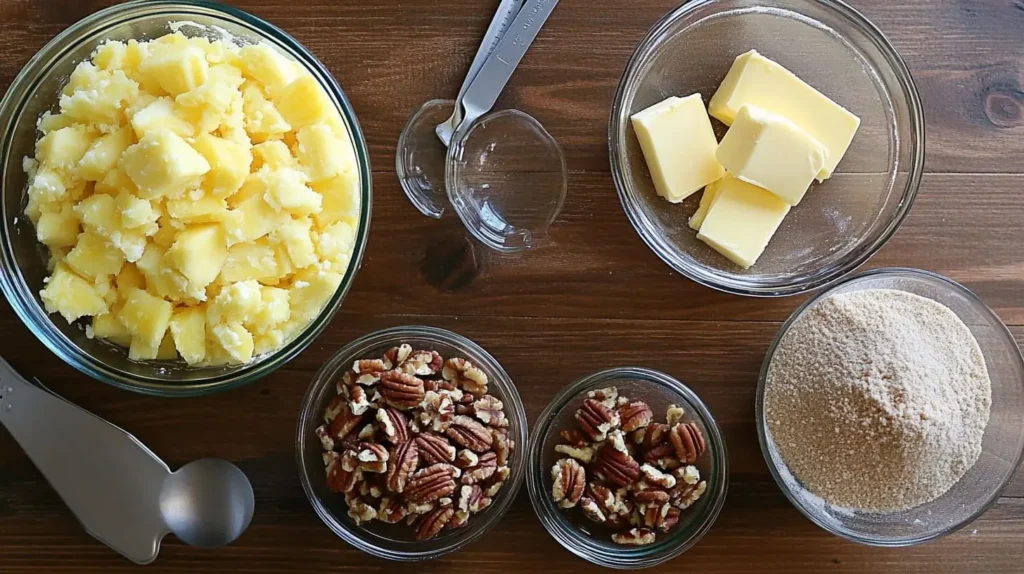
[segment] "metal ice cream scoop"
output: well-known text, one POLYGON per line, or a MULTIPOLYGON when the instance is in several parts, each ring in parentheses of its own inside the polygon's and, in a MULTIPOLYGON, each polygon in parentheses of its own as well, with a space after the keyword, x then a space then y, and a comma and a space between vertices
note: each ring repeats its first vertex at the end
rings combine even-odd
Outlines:
POLYGON ((0 422, 6 427, 90 534, 134 562, 144 564, 153 561, 158 555, 161 540, 170 532, 189 545, 211 547, 226 545, 239 537, 249 525, 254 509, 254 496, 250 482, 241 470, 229 462, 215 459, 203 459, 189 463, 172 474, 167 465, 132 435, 56 395, 25 380, 4 360, 0 358, 0 422))

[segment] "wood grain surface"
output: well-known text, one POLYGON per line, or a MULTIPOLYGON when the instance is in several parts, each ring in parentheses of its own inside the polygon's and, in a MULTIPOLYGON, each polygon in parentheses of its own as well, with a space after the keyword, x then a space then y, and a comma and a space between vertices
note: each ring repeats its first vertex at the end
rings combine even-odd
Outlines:
MULTIPOLYGON (((728 296, 698 286, 670 271, 645 246, 624 217, 609 174, 606 126, 612 94, 635 44, 678 0, 563 0, 498 104, 528 110, 563 144, 571 170, 568 201, 553 230, 556 248, 521 256, 494 256, 467 240, 456 221, 423 219, 403 197, 392 168, 397 138, 408 115, 429 98, 453 97, 494 8, 495 0, 247 0, 236 4, 290 32, 320 58, 348 92, 367 136, 375 171, 373 229, 363 267, 338 317, 309 349, 281 370, 248 387, 208 397, 176 400, 138 396, 91 381, 54 357, 24 327, 5 303, 0 309, 4 356, 24 375, 39 378, 69 399, 131 431, 174 467, 209 455, 237 461, 254 483, 257 511, 251 527, 235 545, 217 550, 193 549, 169 536, 151 572, 397 572, 411 569, 370 558, 337 539, 315 516, 301 490, 294 461, 294 431, 301 398, 314 371, 341 345, 374 329, 403 324, 428 324, 455 330, 488 348, 514 377, 531 423, 560 388, 576 378, 608 366, 638 364, 666 371, 686 381, 706 402, 724 429, 732 470, 728 501, 715 527, 694 549, 658 570, 682 573, 907 572, 911 573, 1024 572, 1024 475, 1019 474, 996 505, 974 523, 946 539, 909 549, 871 549, 834 538, 801 517, 775 486, 760 455, 753 419, 755 385, 764 352, 784 319, 804 298, 761 300, 728 296)), ((926 174, 916 206, 901 231, 866 267, 907 266, 934 270, 968 285, 1002 316, 1020 342, 1024 338, 1024 3, 1019 0, 853 0, 854 5, 877 24, 904 55, 922 93, 928 128, 926 174)), ((85 534, 9 435, 0 431, 0 572, 124 572, 137 568, 85 534)), ((543 530, 523 490, 506 518, 483 540, 448 558, 415 566, 414 572, 595 572, 600 570, 566 552, 543 530)), ((5 88, 39 47, 74 21, 111 3, 107 0, 0 0, 0 87, 5 88)))

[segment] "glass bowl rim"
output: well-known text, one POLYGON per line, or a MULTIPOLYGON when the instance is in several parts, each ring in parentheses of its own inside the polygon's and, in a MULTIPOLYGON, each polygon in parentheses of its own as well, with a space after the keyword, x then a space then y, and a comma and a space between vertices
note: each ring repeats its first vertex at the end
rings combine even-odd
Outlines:
POLYGON ((679 379, 660 371, 640 366, 621 366, 602 370, 579 378, 562 388, 539 415, 531 432, 527 466, 527 486, 531 503, 538 518, 550 536, 571 553, 599 566, 623 570, 653 567, 677 557, 692 548, 710 531, 724 507, 730 480, 729 460, 725 439, 717 422, 702 399, 679 379), (715 497, 703 508, 704 516, 698 516, 699 524, 690 537, 636 548, 623 547, 612 553, 599 546, 575 527, 566 526, 567 520, 561 511, 549 509, 549 491, 545 481, 546 469, 540 468, 544 453, 541 451, 557 415, 587 387, 617 380, 631 380, 658 385, 686 403, 691 413, 696 413, 707 432, 713 467, 713 474, 708 480, 709 487, 704 496, 715 497))
POLYGON ((3 215, 0 237, 0 288, 23 324, 53 353, 80 372, 111 386, 141 394, 170 397, 199 396, 236 388, 253 382, 273 372, 298 355, 325 329, 340 308, 361 265, 368 239, 372 208, 372 174, 366 140, 352 105, 337 81, 316 56, 289 34, 271 23, 237 8, 205 0, 134 0, 100 10, 78 21, 59 33, 30 58, 12 82, 0 103, 0 119, 4 120, 1 158, 11 155, 10 137, 17 125, 26 119, 23 115, 26 103, 35 94, 44 78, 37 68, 45 57, 51 57, 51 64, 64 61, 67 52, 80 44, 81 38, 68 46, 69 39, 88 29, 91 36, 115 24, 178 13, 185 19, 196 9, 207 17, 228 19, 249 29, 255 34, 284 45, 337 102, 336 108, 351 130, 353 146, 360 172, 360 213, 354 248, 349 265, 336 292, 316 317, 287 345, 247 365, 191 383, 176 383, 162 378, 137 376, 113 367, 78 348, 54 323, 53 319, 34 298, 14 255, 5 205, 0 205, 3 215))
POLYGON ((1013 342, 1017 351, 1013 356, 1020 367, 1024 371, 1024 356, 1007 326, 991 308, 972 291, 960 283, 937 273, 921 269, 905 267, 887 267, 875 269, 852 275, 815 295, 798 307, 782 325, 766 352, 759 375, 755 399, 755 420, 759 444, 763 457, 776 484, 792 505, 806 518, 824 530, 838 537, 867 546, 884 547, 908 547, 931 541, 955 532, 973 522, 997 503, 1002 494, 1015 477, 1024 459, 1024 447, 1020 450, 1010 472, 1002 480, 989 499, 967 518, 929 535, 885 540, 838 531, 802 505, 787 485, 778 468, 786 466, 781 458, 777 460, 768 444, 764 407, 767 373, 773 357, 782 339, 793 325, 806 311, 844 287, 872 279, 886 277, 905 277, 943 286, 966 299, 981 313, 996 321, 1001 328, 996 330, 1000 337, 1013 342))
POLYGON ((854 271, 874 256, 896 233, 908 216, 917 197, 924 171, 926 136, 923 105, 916 84, 904 59, 880 29, 857 10, 842 0, 803 0, 810 4, 816 4, 844 19, 871 40, 884 57, 905 96, 911 135, 908 146, 911 152, 907 182, 896 210, 885 228, 875 240, 859 249, 857 256, 831 269, 821 270, 803 279, 763 285, 740 279, 728 278, 709 273, 706 266, 685 257, 676 257, 660 233, 651 230, 655 227, 644 214, 629 178, 622 170, 624 149, 619 143, 627 137, 618 120, 626 112, 624 105, 629 86, 637 82, 641 63, 658 44, 657 39, 678 20, 702 8, 723 0, 691 0, 671 11, 654 24, 635 49, 624 70, 614 96, 609 119, 608 142, 612 176, 620 202, 633 228, 655 255, 676 272, 699 284, 725 293, 754 297, 784 297, 803 293, 833 284, 854 271))
POLYGON ((393 561, 410 562, 434 559, 457 551, 479 540, 487 534, 503 519, 514 503, 526 474, 528 451, 522 448, 528 441, 528 418, 518 390, 505 368, 482 346, 464 336, 449 330, 425 325, 404 325, 377 330, 356 338, 333 353, 314 375, 304 394, 296 428, 295 458, 303 490, 314 511, 324 524, 338 537, 351 546, 373 556, 393 561), (304 452, 310 437, 306 427, 321 416, 313 400, 325 386, 332 384, 336 376, 344 367, 345 361, 351 360, 363 349, 396 343, 411 338, 420 338, 430 340, 478 355, 488 363, 481 366, 492 380, 491 384, 501 388, 507 416, 518 423, 517 447, 510 465, 510 474, 496 499, 487 510, 467 527, 471 533, 464 538, 437 548, 413 552, 390 549, 364 540, 353 534, 354 528, 349 527, 325 506, 314 491, 309 479, 304 452))

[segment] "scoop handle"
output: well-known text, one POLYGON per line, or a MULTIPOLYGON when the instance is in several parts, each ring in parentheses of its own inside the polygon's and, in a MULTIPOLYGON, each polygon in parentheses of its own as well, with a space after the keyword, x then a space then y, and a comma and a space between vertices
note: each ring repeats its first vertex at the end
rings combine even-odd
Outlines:
POLYGON ((168 532, 159 507, 160 492, 170 471, 160 459, 134 437, 123 430, 71 403, 26 381, 4 360, 0 357, 0 420, 87 531, 91 535, 136 563, 144 564, 156 559, 161 539, 168 532))

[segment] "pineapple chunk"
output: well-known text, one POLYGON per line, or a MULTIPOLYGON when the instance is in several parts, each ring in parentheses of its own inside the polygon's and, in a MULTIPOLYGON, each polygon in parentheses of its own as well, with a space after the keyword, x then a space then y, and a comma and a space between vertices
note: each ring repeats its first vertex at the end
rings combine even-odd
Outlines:
POLYGON ((358 223, 360 208, 360 199, 359 174, 358 170, 352 170, 339 177, 329 180, 312 184, 313 189, 322 195, 322 206, 321 211, 313 216, 317 224, 321 229, 334 222, 343 221, 355 227, 358 223))
POLYGON ((250 279, 230 284, 221 290, 207 310, 207 319, 211 324, 228 323, 232 322, 243 323, 247 321, 259 311, 262 301, 260 286, 257 281, 250 279))
POLYGON ((215 340, 228 355, 234 363, 244 364, 252 360, 254 349, 254 340, 252 334, 236 321, 231 323, 215 325, 212 329, 212 333, 215 340))
POLYGON ((243 72, 249 77, 254 79, 272 91, 282 88, 293 82, 303 72, 298 64, 288 58, 266 43, 244 46, 239 53, 239 64, 243 72))
POLYGON ((48 111, 41 116, 37 122, 37 129, 44 135, 57 130, 74 125, 75 121, 71 118, 62 114, 53 114, 48 111))
POLYGON ((128 347, 132 341, 131 335, 125 327, 116 318, 114 314, 110 313, 94 316, 91 325, 91 330, 87 330, 87 336, 105 339, 122 346, 128 347))
POLYGON ((317 246, 317 251, 321 259, 336 264, 337 268, 332 265, 332 270, 342 272, 347 269, 351 254, 354 250, 355 232, 352 226, 345 222, 340 221, 334 223, 323 229, 319 235, 317 246))
POLYGON ((203 185, 205 190, 218 197, 226 197, 238 191, 248 176, 253 159, 252 151, 238 143, 208 134, 204 134, 196 138, 193 145, 197 151, 203 155, 211 166, 211 170, 207 174, 203 185))
POLYGON ((91 181, 101 181, 110 170, 114 169, 123 152, 133 143, 132 133, 128 129, 120 128, 95 140, 84 154, 77 168, 77 173, 80 178, 91 181))
POLYGON ((160 130, 166 130, 184 138, 193 137, 196 128, 184 116, 184 112, 177 107, 174 101, 167 97, 162 97, 154 100, 135 112, 131 118, 131 125, 137 137, 142 138, 149 132, 160 130))
POLYGON ((205 158, 179 136, 169 131, 160 130, 147 133, 138 143, 130 147, 125 151, 122 159, 126 172, 139 189, 140 196, 147 199, 152 199, 164 196, 175 198, 180 197, 187 191, 199 187, 205 174, 210 170, 210 165, 205 158))
POLYGON ((170 217, 185 224, 206 223, 215 223, 223 221, 229 217, 227 204, 224 199, 207 196, 197 200, 184 199, 180 200, 169 200, 166 204, 167 210, 170 217))
POLYGON ((235 209, 230 212, 231 216, 224 224, 231 244, 254 241, 270 233, 275 229, 290 219, 289 215, 270 206, 263 196, 253 196, 240 203, 235 209))
POLYGON ((127 77, 122 70, 112 72, 99 71, 100 79, 92 83, 86 88, 75 89, 74 93, 62 95, 59 103, 62 114, 76 121, 92 125, 104 132, 111 132, 120 125, 122 117, 121 110, 123 103, 132 99, 139 94, 139 85, 127 77))
POLYGON ((334 105, 312 75, 307 74, 298 78, 275 94, 272 99, 281 115, 293 129, 299 130, 306 126, 325 119, 336 112, 334 105))
POLYGON ((169 298, 173 300, 181 300, 188 296, 188 279, 183 275, 165 263, 165 250, 155 243, 151 243, 145 247, 144 255, 135 263, 145 278, 146 290, 155 295, 169 298))
POLYGON ((123 162, 119 161, 117 165, 106 173, 102 180, 96 182, 94 187, 95 193, 106 194, 116 196, 123 192, 129 193, 134 195, 138 195, 138 189, 127 173, 124 169, 123 162))
POLYGON ((139 337, 132 337, 128 352, 129 359, 137 361, 144 361, 156 359, 159 353, 158 347, 150 344, 139 337))
POLYGON ((275 327, 288 321, 290 317, 289 296, 289 290, 264 285, 261 289, 261 304, 258 309, 250 318, 246 325, 255 333, 266 333, 275 327))
POLYGON ((108 306, 102 295, 92 283, 79 276, 63 263, 58 263, 55 267, 47 285, 39 294, 48 313, 60 313, 70 324, 81 317, 101 315, 108 312, 108 306))
POLYGON ((67 173, 72 173, 93 142, 93 137, 84 127, 73 125, 49 132, 39 140, 36 146, 36 158, 42 165, 54 168, 67 173))
POLYGON ((115 233, 120 231, 120 217, 116 209, 114 196, 99 194, 87 198, 78 203, 74 208, 83 225, 87 230, 109 238, 115 233))
POLYGON ((77 243, 66 257, 66 264, 83 277, 91 279, 106 275, 118 275, 125 260, 123 253, 117 248, 101 237, 91 232, 86 232, 79 235, 77 243))
POLYGON ((126 299, 132 289, 145 289, 146 283, 145 278, 142 273, 135 264, 128 263, 123 265, 115 280, 116 286, 120 299, 126 299))
POLYGON ((29 197, 34 199, 39 203, 59 202, 68 197, 68 192, 61 174, 46 166, 38 168, 32 177, 28 190, 29 197))
POLYGON ((127 45, 118 41, 107 40, 96 49, 91 58, 93 63, 102 70, 111 71, 119 70, 125 71, 127 56, 127 45))
POLYGON ((314 246, 310 236, 312 224, 309 218, 298 220, 292 219, 277 228, 274 233, 275 238, 285 245, 290 259, 294 266, 298 268, 306 267, 317 263, 317 258, 314 246))
POLYGON ((185 276, 194 287, 203 289, 217 278, 226 259, 227 247, 223 228, 218 224, 190 225, 186 230, 179 232, 174 243, 166 254, 166 260, 185 276))
POLYGON ((76 243, 80 228, 78 216, 70 204, 64 204, 59 212, 44 212, 40 214, 36 224, 37 239, 51 249, 58 247, 72 247, 76 243))
POLYGON ((175 311, 169 325, 174 344, 183 359, 190 365, 200 364, 206 357, 206 312, 202 306, 181 308, 175 311))
POLYGON ((150 201, 136 197, 128 193, 121 192, 115 199, 115 205, 120 214, 120 219, 122 227, 129 229, 143 228, 148 235, 156 234, 159 214, 153 207, 150 201))
POLYGON ((321 122, 306 127, 300 130, 297 135, 298 144, 297 151, 297 157, 304 168, 311 181, 320 181, 336 177, 348 171, 354 170, 356 164, 352 146, 345 140, 337 136, 333 130, 326 124, 321 122))
POLYGON ((262 177, 267 187, 264 198, 269 205, 277 210, 287 211, 296 216, 304 216, 321 212, 322 206, 322 196, 311 189, 306 185, 308 178, 304 173, 292 168, 284 168, 263 173, 262 177))
POLYGON ((62 95, 71 95, 76 91, 99 83, 104 77, 101 71, 93 62, 87 61, 81 61, 75 68, 69 77, 68 82, 62 91, 62 95))
POLYGON ((253 141, 260 142, 278 139, 288 132, 292 130, 292 126, 287 122, 273 103, 267 99, 257 85, 249 84, 243 88, 242 95, 243 100, 242 107, 244 128, 253 141))
POLYGON ((136 339, 142 344, 158 348, 167 330, 171 318, 173 307, 171 303, 140 289, 134 289, 129 294, 124 304, 117 315, 118 319, 132 335, 134 344, 136 339))
POLYGON ((254 158, 253 169, 257 170, 265 166, 272 170, 288 167, 295 167, 295 161, 289 149, 285 143, 279 140, 271 140, 253 146, 252 150, 254 158))
POLYGON ((290 309, 292 321, 298 320, 304 324, 315 318, 333 296, 341 283, 343 277, 338 273, 304 269, 301 273, 296 273, 296 279, 290 293, 290 309))
POLYGON ((283 274, 276 258, 275 250, 264 239, 254 242, 238 243, 229 248, 224 266, 221 271, 220 280, 226 282, 236 282, 252 278, 258 281, 279 279, 283 274))
MULTIPOLYGON (((151 45, 151 53, 149 57, 143 60, 139 68, 140 72, 156 80, 164 91, 175 96, 189 91, 206 82, 209 69, 209 65, 202 50, 194 46, 182 45, 170 42, 157 46, 151 45)), ((167 38, 173 35, 163 37, 167 38)))
POLYGON ((273 329, 263 333, 256 333, 254 336, 254 355, 260 355, 272 352, 283 347, 287 340, 286 340, 284 331, 279 329, 273 329))

